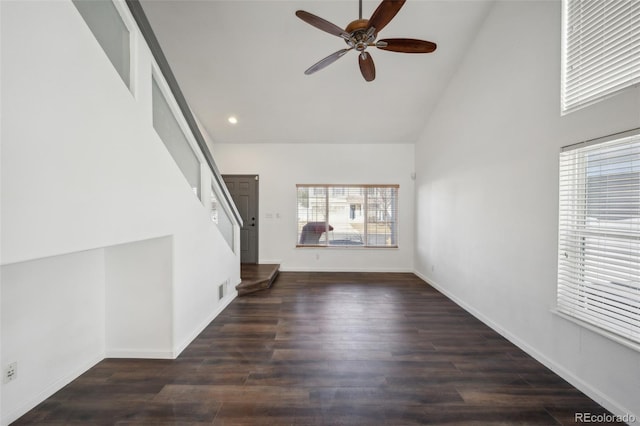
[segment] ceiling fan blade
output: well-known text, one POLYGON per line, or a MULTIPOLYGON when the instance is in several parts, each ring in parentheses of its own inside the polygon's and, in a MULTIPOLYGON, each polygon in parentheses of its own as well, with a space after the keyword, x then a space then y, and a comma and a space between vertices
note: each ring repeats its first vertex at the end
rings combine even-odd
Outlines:
POLYGON ((373 60, 371 56, 368 52, 364 51, 358 56, 359 60, 359 64, 362 75, 366 81, 370 82, 375 79, 375 66, 373 60))
POLYGON ((397 52, 410 53, 430 53, 436 50, 437 46, 435 43, 427 41, 407 38, 394 38, 392 39, 382 39, 375 43, 375 46, 380 49, 397 52))
POLYGON ((336 25, 317 16, 308 12, 301 10, 295 12, 297 17, 311 25, 317 28, 330 34, 334 35, 348 39, 349 35, 341 28, 336 25))
POLYGON ((304 73, 308 75, 312 74, 326 67, 331 64, 344 55, 353 48, 346 48, 338 51, 326 57, 313 65, 307 69, 304 73))
POLYGON ((375 27, 375 33, 379 33, 393 18, 404 4, 406 0, 383 0, 374 12, 369 20, 369 27, 375 27))

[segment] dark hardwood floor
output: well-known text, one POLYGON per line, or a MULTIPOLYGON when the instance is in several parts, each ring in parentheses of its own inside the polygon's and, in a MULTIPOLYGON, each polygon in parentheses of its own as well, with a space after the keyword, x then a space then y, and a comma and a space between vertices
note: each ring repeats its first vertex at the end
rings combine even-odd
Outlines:
POLYGON ((235 299, 175 361, 106 359, 18 420, 16 424, 119 424, 158 425, 163 424, 266 425, 386 425, 441 424, 513 425, 518 424, 574 424, 574 412, 607 413, 604 409, 412 274, 336 273, 302 273, 282 272, 271 289, 235 299))

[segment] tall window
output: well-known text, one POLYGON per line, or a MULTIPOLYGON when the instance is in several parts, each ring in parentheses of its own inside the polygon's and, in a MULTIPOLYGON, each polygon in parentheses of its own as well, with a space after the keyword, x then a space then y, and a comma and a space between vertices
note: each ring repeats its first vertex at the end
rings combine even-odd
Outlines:
POLYGON ((210 218, 217 226, 225 240, 231 249, 234 250, 234 227, 229 215, 221 202, 219 203, 218 191, 213 179, 210 190, 211 209, 210 212, 210 218))
POLYGON ((593 141, 564 149, 560 157, 560 186, 559 251, 557 306, 559 311, 640 344, 640 131, 634 131, 597 141, 593 141))
POLYGON ((297 246, 381 247, 397 247, 398 185, 297 185, 297 246))
POLYGON ((73 0, 74 4, 87 24, 109 59, 127 86, 129 86, 130 78, 130 33, 118 11, 112 1, 99 1, 73 0))
POLYGON ((562 111, 567 112, 597 101, 626 88, 640 83, 640 0, 563 0, 563 40, 562 111))
POLYGON ((152 85, 153 126, 180 169, 187 180, 196 196, 200 198, 200 162, 171 109, 168 102, 154 77, 152 85))

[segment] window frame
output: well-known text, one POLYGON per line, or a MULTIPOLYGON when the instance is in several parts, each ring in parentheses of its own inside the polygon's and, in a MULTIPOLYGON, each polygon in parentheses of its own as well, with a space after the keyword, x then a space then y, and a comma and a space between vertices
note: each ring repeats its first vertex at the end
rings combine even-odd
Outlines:
POLYGON ((640 350, 640 267, 640 200, 640 128, 564 147, 560 152, 558 227, 558 262, 556 292, 556 314, 636 350, 640 350))
POLYGON ((589 5, 580 0, 562 0, 561 81, 561 116, 589 106, 627 90, 640 85, 640 55, 633 55, 640 47, 640 31, 633 33, 633 28, 640 27, 640 6, 635 1, 602 3, 602 12, 593 12, 598 6, 589 5))
POLYGON ((112 65, 114 69, 130 92, 135 98, 137 95, 137 77, 136 73, 137 69, 138 51, 138 33, 137 26, 123 0, 107 0, 112 5, 119 16, 122 23, 128 32, 128 46, 127 59, 126 76, 122 75, 121 71, 115 64, 111 55, 107 51, 102 39, 98 35, 84 14, 78 7, 77 3, 92 4, 84 0, 73 0, 74 5, 90 30, 96 40, 112 65))
POLYGON ((152 61, 152 70, 150 83, 151 87, 152 118, 151 116, 152 125, 154 120, 153 111, 153 84, 155 83, 169 110, 175 121, 191 152, 199 164, 197 184, 197 188, 193 188, 189 179, 167 145, 170 141, 165 141, 154 126, 154 130, 178 167, 185 180, 194 191, 194 194, 205 206, 207 194, 207 187, 203 185, 203 165, 205 161, 203 154, 195 140, 183 115, 180 110, 171 90, 169 86, 156 63, 152 61))
POLYGON ((399 249, 399 191, 400 185, 396 184, 296 184, 296 248, 303 248, 358 249, 399 249), (342 193, 345 188, 358 188, 363 195, 364 199, 360 206, 360 214, 363 218, 362 244, 331 244, 328 237, 325 238, 325 242, 320 244, 306 244, 300 243, 301 237, 299 214, 300 203, 299 196, 301 188, 308 188, 310 196, 317 197, 324 197, 325 201, 325 206, 324 217, 328 219, 324 221, 325 227, 327 233, 333 231, 329 229, 332 206, 329 199, 337 194, 342 193), (369 244, 369 234, 368 229, 372 222, 369 218, 369 214, 368 191, 373 188, 382 188, 395 190, 393 196, 394 228, 392 231, 396 244, 382 245, 369 244))
POLYGON ((232 219, 233 217, 228 210, 225 203, 219 201, 223 199, 220 193, 220 189, 216 179, 211 176, 208 180, 209 182, 209 212, 211 220, 219 230, 225 240, 233 252, 236 253, 236 246, 235 241, 236 227, 232 219), (214 219, 214 211, 216 216, 214 219))

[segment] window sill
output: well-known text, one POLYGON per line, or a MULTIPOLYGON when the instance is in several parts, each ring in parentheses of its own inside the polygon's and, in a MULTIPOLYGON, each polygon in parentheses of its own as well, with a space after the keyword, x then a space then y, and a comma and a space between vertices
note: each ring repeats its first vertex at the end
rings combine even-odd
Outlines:
POLYGON ((374 246, 352 245, 303 245, 297 244, 295 248, 312 248, 319 249, 317 248, 324 249, 336 249, 359 250, 366 250, 373 249, 371 250, 390 249, 399 249, 398 245, 394 246, 374 246))
POLYGON ((561 312, 555 309, 552 309, 551 312, 556 315, 581 327, 589 330, 606 338, 626 347, 636 351, 640 353, 640 343, 638 343, 606 330, 561 312))

